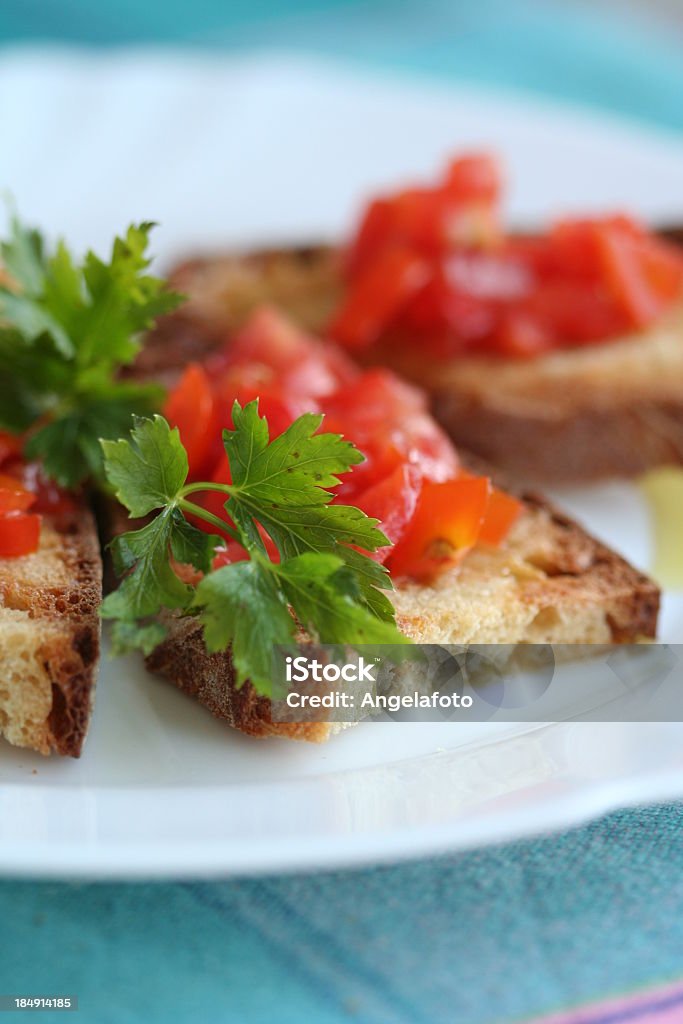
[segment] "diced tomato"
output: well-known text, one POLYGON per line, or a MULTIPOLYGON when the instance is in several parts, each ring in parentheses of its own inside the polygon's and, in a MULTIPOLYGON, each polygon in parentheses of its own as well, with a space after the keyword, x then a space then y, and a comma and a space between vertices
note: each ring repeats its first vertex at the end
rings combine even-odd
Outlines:
POLYGON ((390 235, 392 220, 392 204, 390 200, 380 198, 370 202, 361 221, 359 229, 355 239, 347 254, 347 275, 352 278, 356 277, 362 270, 376 255, 385 244, 390 235))
MULTIPOLYGON (((249 554, 244 547, 232 539, 228 539, 225 544, 216 548, 212 562, 212 569, 215 570, 224 566, 249 559, 249 554)), ((259 525, 259 532, 263 540, 268 556, 272 562, 279 563, 280 557, 276 545, 259 525)))
POLYGON ((229 357, 231 363, 249 362, 260 363, 269 367, 275 371, 286 371, 293 362, 309 354, 311 343, 306 335, 276 310, 267 305, 256 310, 235 336, 229 344, 229 357))
POLYGON ((416 294, 427 280, 428 270, 422 257, 407 248, 398 246, 382 252, 368 269, 354 282, 347 296, 328 329, 329 336, 354 351, 366 348, 376 342, 383 331, 412 296, 416 294))
POLYGON ((648 238, 640 242, 640 253, 642 269, 649 284, 656 294, 660 296, 665 303, 671 302, 681 295, 683 288, 683 263, 679 249, 660 240, 653 244, 648 238))
POLYGON ((324 404, 326 415, 323 427, 325 431, 343 433, 366 455, 366 461, 355 467, 342 483, 338 493, 346 499, 387 476, 401 464, 416 464, 425 478, 441 481, 453 477, 458 469, 458 459, 453 445, 431 416, 427 413, 424 393, 402 381, 388 370, 373 369, 363 373, 349 393, 342 391, 324 404))
MULTIPOLYGON (((393 545, 399 542, 414 514, 422 485, 423 479, 419 470, 404 463, 383 479, 356 495, 352 502, 369 516, 379 520, 381 528, 393 545)), ((382 563, 391 551, 392 547, 385 547, 378 550, 371 556, 382 563)))
POLYGON ((236 396, 242 405, 258 397, 260 415, 267 417, 269 428, 269 435, 271 440, 279 435, 297 418, 305 412, 317 412, 316 403, 312 400, 297 396, 293 393, 290 398, 285 398, 282 393, 269 393, 264 389, 243 388, 239 390, 236 396))
MULTIPOLYGON (((191 366, 182 378, 178 390, 170 396, 168 409, 179 419, 189 413, 193 396, 212 395, 214 420, 219 422, 211 446, 196 439, 189 444, 192 479, 208 476, 204 467, 210 458, 209 482, 230 484, 230 465, 220 439, 220 427, 230 427, 234 399, 243 404, 258 398, 260 412, 267 418, 271 437, 276 437, 305 411, 323 411, 325 431, 339 433, 352 440, 367 458, 342 478, 332 500, 355 505, 379 521, 392 544, 372 555, 379 561, 389 558, 400 574, 427 580, 442 567, 455 563, 476 541, 489 493, 488 480, 459 478, 458 457, 449 439, 429 415, 425 394, 383 369, 348 370, 346 357, 336 355, 334 349, 289 327, 278 315, 262 310, 242 331, 231 348, 210 363, 210 371, 191 366)), ((225 541, 214 557, 214 568, 247 558, 247 551, 230 537, 230 504, 224 492, 210 490, 193 493, 193 502, 227 524, 224 531, 195 514, 188 517, 204 531, 221 534, 225 541)), ((505 533, 506 523, 512 521, 512 508, 503 503, 489 523, 490 543, 505 533)), ((259 528, 270 559, 279 560, 277 548, 264 529, 259 528)), ((184 434, 191 439, 194 425, 190 420, 184 434)))
POLYGON ((228 540, 225 545, 218 546, 215 550, 211 566, 213 571, 230 564, 240 561, 244 561, 249 557, 248 553, 244 547, 233 540, 228 540))
POLYGON ((7 460, 4 468, 9 475, 19 481, 25 489, 35 496, 35 501, 32 506, 34 512, 58 517, 73 514, 78 506, 72 495, 46 476, 41 464, 35 461, 26 462, 19 458, 7 460))
POLYGON ((502 185, 500 166, 497 160, 492 154, 482 153, 475 153, 460 157, 452 161, 447 171, 445 182, 445 187, 451 196, 462 201, 477 200, 492 203, 497 201, 501 193, 502 185))
POLYGON ((412 346, 430 358, 445 359, 480 351, 505 357, 536 357, 551 349, 608 341, 653 323, 673 301, 683 298, 683 252, 651 234, 633 218, 623 214, 560 220, 544 234, 503 238, 499 225, 500 174, 497 163, 487 154, 470 154, 453 161, 442 179, 432 186, 408 188, 370 202, 348 254, 346 293, 329 329, 332 337, 351 350, 412 346))
POLYGON ((184 583, 195 587, 201 580, 203 576, 202 572, 189 563, 184 563, 177 561, 171 554, 170 561, 171 567, 176 576, 184 583))
POLYGON ((0 514, 12 511, 25 511, 35 503, 36 495, 28 490, 18 478, 0 472, 0 514))
POLYGON ((553 340, 539 318, 522 309, 512 309, 501 314, 495 335, 495 345, 498 353, 514 358, 529 358, 553 348, 553 340))
POLYGON ((422 339, 426 358, 444 359, 463 353, 489 337, 496 323, 496 312, 490 301, 462 291, 449 283, 441 267, 437 267, 428 282, 407 308, 396 333, 409 346, 414 345, 416 337, 422 339))
POLYGON ((314 397, 322 397, 336 391, 340 386, 351 384, 358 372, 352 362, 339 350, 324 346, 288 321, 283 315, 269 307, 263 307, 256 311, 231 342, 227 352, 230 367, 256 363, 268 367, 280 384, 283 391, 314 397))
POLYGON ((412 521, 398 545, 392 550, 387 563, 394 576, 408 576, 426 583, 445 568, 458 563, 477 542, 488 505, 491 491, 490 480, 482 477, 464 477, 441 483, 425 482, 422 489, 412 521))
MULTIPOLYGON (((212 569, 215 570, 224 566, 249 559, 249 554, 243 546, 233 539, 227 539, 225 544, 216 547, 212 563, 212 569)), ((263 540, 269 559, 276 564, 280 561, 279 552, 275 544, 265 531, 259 526, 259 532, 263 540)))
POLYGON ((211 459, 219 427, 217 406, 210 379, 203 368, 197 364, 193 363, 187 367, 178 383, 168 397, 163 410, 165 416, 171 425, 179 429, 181 440, 187 452, 190 466, 190 479, 201 479, 210 467, 211 459))
POLYGON ((491 493, 484 519, 482 523, 477 542, 496 547, 504 540, 508 533, 523 511, 523 504, 512 496, 500 490, 494 488, 491 493))
POLYGON ((645 272, 637 241, 614 225, 604 225, 596 233, 596 242, 606 285, 616 303, 634 327, 643 327, 656 318, 664 304, 651 286, 645 272))
POLYGON ((443 252, 449 241, 449 228, 461 210, 446 190, 422 188, 413 188, 397 194, 392 202, 393 236, 396 244, 403 244, 411 248, 416 254, 438 256, 443 252))
POLYGON ((332 417, 336 415, 346 418, 358 425, 366 424, 374 426, 397 421, 408 413, 421 412, 427 410, 427 400, 424 392, 395 375, 392 371, 381 368, 373 368, 362 373, 349 391, 341 389, 323 404, 324 411, 332 417))
POLYGON ((0 514, 0 557, 17 557, 35 552, 38 548, 40 540, 41 516, 36 514, 23 511, 11 511, 0 514))

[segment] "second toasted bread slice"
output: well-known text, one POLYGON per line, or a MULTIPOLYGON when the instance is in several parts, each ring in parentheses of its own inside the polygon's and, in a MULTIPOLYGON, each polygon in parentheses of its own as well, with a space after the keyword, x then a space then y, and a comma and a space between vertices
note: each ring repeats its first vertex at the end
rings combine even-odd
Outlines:
MULTIPOLYGON (((683 305, 671 309, 656 325, 640 333, 580 348, 556 351, 528 361, 491 357, 462 357, 443 363, 412 352, 392 348, 373 357, 429 391, 435 415, 458 444, 513 472, 547 481, 587 480, 616 475, 633 475, 658 465, 683 463, 683 305)), ((165 370, 201 356, 220 343, 260 304, 273 303, 301 325, 318 332, 324 328, 342 292, 340 251, 326 245, 256 252, 189 261, 176 268, 173 285, 190 297, 183 312, 166 320, 143 352, 144 368, 165 370)))

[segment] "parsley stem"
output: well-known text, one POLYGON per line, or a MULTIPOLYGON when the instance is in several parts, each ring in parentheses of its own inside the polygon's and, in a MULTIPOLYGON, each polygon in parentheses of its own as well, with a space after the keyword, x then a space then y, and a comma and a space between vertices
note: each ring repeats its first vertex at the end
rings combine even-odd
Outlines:
POLYGON ((194 492, 199 491, 213 490, 225 493, 231 495, 234 490, 233 485, 202 481, 186 484, 179 492, 183 498, 187 495, 194 492))
POLYGON ((181 509, 202 519, 226 533, 236 541, 241 544, 241 538, 236 530, 221 518, 193 503, 181 498, 178 504, 181 509))

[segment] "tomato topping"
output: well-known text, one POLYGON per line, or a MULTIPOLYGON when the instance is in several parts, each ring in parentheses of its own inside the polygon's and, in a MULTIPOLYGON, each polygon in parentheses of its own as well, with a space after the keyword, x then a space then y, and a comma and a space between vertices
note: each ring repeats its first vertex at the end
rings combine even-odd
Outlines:
POLYGON ((490 154, 479 153, 466 155, 452 161, 447 171, 445 185, 446 191, 456 199, 466 202, 477 201, 494 204, 499 198, 502 188, 501 173, 496 159, 490 154))
MULTIPOLYGON (((212 569, 215 570, 223 566, 248 559, 249 555, 246 549, 234 539, 227 539, 225 544, 216 547, 212 563, 212 569)), ((276 563, 280 561, 279 551, 273 541, 259 525, 259 532, 263 540, 269 559, 276 563)))
POLYGON ((0 514, 15 511, 25 511, 36 502, 36 495, 28 490, 18 478, 0 472, 0 514))
MULTIPOLYGON (((371 517, 379 520, 382 530, 394 546, 401 539, 414 515, 423 482, 422 476, 416 468, 404 463, 398 466, 388 475, 355 496, 354 504, 371 517)), ((384 547, 371 554, 378 561, 383 562, 393 548, 384 547)))
MULTIPOLYGON (((332 500, 355 505, 377 520, 392 544, 372 554, 380 562, 388 560, 395 572, 425 580, 458 560, 477 540, 483 523, 485 543, 499 544, 519 511, 516 501, 494 490, 488 514, 489 481, 462 475, 454 446, 428 412, 425 394, 384 369, 358 370, 341 353, 293 328, 270 309, 257 312, 228 348, 204 368, 190 366, 168 399, 167 411, 174 411, 183 439, 189 437, 190 478, 231 484, 229 462, 220 442, 210 446, 191 418, 192 401, 212 407, 220 425, 230 427, 233 401, 245 403, 258 397, 260 411, 268 420, 271 437, 275 437, 305 411, 323 412, 324 430, 348 436, 365 455, 365 461, 343 476, 332 500)), ((223 535, 224 542, 214 555, 214 569, 248 557, 247 551, 228 534, 195 514, 189 517, 202 530, 223 535)), ((193 493, 192 502, 229 523, 229 503, 225 494, 209 491, 193 493)), ((277 562, 279 555, 271 538, 261 529, 261 535, 270 558, 277 562)))
POLYGON ((228 366, 242 368, 259 364, 267 369, 282 384, 282 390, 317 398, 334 393, 343 385, 350 385, 358 375, 356 367, 339 349, 321 347, 317 341, 289 322, 283 315, 267 306, 255 311, 246 324, 230 342, 224 354, 228 366))
POLYGON ((346 269, 347 289, 329 327, 330 336, 352 351, 407 344, 440 359, 479 352, 512 358, 531 358, 552 349, 606 341, 647 327, 683 294, 683 252, 653 235, 631 217, 620 215, 559 221, 542 235, 504 237, 499 226, 500 173, 495 162, 487 155, 471 155, 454 161, 442 179, 430 187, 411 188, 371 201, 350 246, 346 269))
POLYGON ((6 464, 6 468, 19 479, 25 488, 35 495, 35 502, 32 506, 34 512, 48 514, 55 517, 73 514, 77 510, 77 505, 72 496, 68 492, 46 476, 40 463, 34 461, 25 463, 21 460, 12 460, 6 464))
POLYGON ((510 495, 497 489, 493 488, 479 534, 477 542, 496 547, 503 541, 514 524, 522 513, 523 507, 522 503, 510 495))
POLYGON ((208 375, 202 367, 192 362, 184 372, 179 382, 168 397, 163 410, 164 415, 171 425, 178 428, 182 442, 187 452, 191 470, 191 478, 200 479, 210 468, 212 451, 220 428, 215 396, 208 375))
POLYGON ((423 259, 416 253, 404 248, 392 248, 380 253, 373 264, 362 273, 329 328, 330 337, 351 349, 364 348, 377 341, 382 332, 412 296, 416 295, 428 278, 428 271, 423 259))
POLYGON ((9 511, 0 515, 0 557, 16 557, 25 555, 36 551, 39 545, 41 522, 41 516, 23 511, 9 511))
POLYGON ((0 476, 0 557, 15 557, 35 552, 39 546, 42 517, 40 513, 45 513, 55 517, 73 513, 76 507, 74 500, 66 491, 47 479, 39 463, 22 461, 20 454, 22 443, 21 438, 12 438, 13 443, 7 445, 8 454, 4 459, 0 476))
POLYGON ((457 454, 449 439, 426 410, 426 400, 422 391, 402 381, 389 371, 382 369, 371 369, 360 376, 351 391, 341 391, 326 402, 324 430, 347 435, 366 456, 366 461, 355 468, 342 483, 339 494, 348 500, 377 480, 391 473, 398 466, 405 463, 419 466, 422 476, 436 480, 453 478, 458 469, 457 454))
POLYGON ((439 483, 426 481, 423 486, 414 515, 403 537, 393 549, 387 563, 394 576, 409 576, 423 582, 429 581, 443 569, 457 563, 477 542, 489 502, 491 487, 488 478, 466 477, 439 483))
POLYGON ((248 554, 244 548, 235 541, 231 540, 224 544, 215 548, 214 555, 212 562, 212 570, 216 570, 237 561, 247 560, 248 554))

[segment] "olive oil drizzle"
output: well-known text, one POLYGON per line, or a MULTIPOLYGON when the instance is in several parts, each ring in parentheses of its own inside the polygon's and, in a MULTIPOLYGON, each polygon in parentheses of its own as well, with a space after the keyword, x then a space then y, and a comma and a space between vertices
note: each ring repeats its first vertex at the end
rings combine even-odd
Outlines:
POLYGON ((649 472, 640 479, 639 484, 648 504, 652 522, 653 556, 651 571, 657 582, 666 587, 679 590, 683 589, 683 469, 674 467, 664 467, 649 472))

